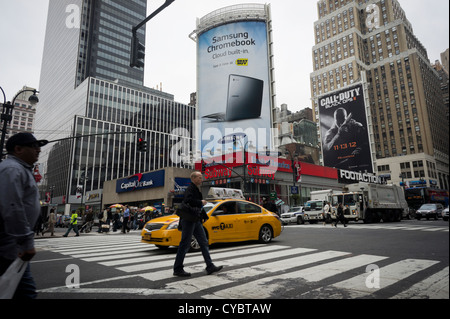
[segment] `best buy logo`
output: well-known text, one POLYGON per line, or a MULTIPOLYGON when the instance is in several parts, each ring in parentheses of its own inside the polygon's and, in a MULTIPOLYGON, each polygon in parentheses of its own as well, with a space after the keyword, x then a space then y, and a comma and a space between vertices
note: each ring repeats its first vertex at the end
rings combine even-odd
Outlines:
POLYGON ((236 60, 236 65, 241 66, 248 66, 248 59, 240 59, 236 60))

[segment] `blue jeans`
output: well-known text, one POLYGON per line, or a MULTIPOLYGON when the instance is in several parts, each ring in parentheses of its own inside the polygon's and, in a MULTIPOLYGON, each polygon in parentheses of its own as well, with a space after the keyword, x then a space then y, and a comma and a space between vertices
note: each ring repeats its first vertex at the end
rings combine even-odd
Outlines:
POLYGON ((78 237, 79 235, 78 226, 76 223, 75 225, 69 224, 68 230, 66 231, 65 235, 62 236, 67 237, 71 230, 73 229, 78 237))
POLYGON ((184 261, 186 253, 189 251, 191 243, 192 236, 195 236, 200 246, 202 254, 206 264, 207 268, 214 266, 209 252, 209 244, 204 230, 201 222, 190 222, 181 218, 180 222, 182 227, 182 238, 178 250, 174 266, 174 272, 182 272, 184 269, 184 261))

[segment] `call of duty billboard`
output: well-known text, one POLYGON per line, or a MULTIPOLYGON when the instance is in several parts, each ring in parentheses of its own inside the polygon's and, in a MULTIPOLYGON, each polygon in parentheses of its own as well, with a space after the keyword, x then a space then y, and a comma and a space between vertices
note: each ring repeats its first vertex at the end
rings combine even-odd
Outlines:
POLYGON ((347 88, 341 91, 319 98, 320 127, 322 140, 322 146, 324 166, 329 167, 352 171, 373 173, 373 166, 370 145, 367 116, 365 108, 365 102, 363 89, 363 85, 359 85, 353 87, 347 88))

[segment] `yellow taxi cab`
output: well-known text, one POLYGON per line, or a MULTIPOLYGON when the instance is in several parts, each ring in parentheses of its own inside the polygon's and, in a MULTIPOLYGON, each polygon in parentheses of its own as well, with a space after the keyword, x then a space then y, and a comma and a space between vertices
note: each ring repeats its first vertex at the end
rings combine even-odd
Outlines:
MULTIPOLYGON (((208 203, 204 208, 209 218, 203 225, 210 245, 217 243, 223 243, 238 242, 258 240, 262 243, 270 243, 272 239, 280 236, 282 229, 282 224, 280 218, 275 214, 254 203, 245 200, 241 190, 236 190, 217 188, 212 188, 209 193, 207 199, 208 203)), ((162 249, 174 246, 179 246, 181 239, 181 233, 178 229, 179 217, 175 215, 150 220, 144 227, 141 234, 141 241, 144 243, 153 244, 162 249)), ((197 250, 200 248, 194 236, 191 243, 192 250, 197 250)))

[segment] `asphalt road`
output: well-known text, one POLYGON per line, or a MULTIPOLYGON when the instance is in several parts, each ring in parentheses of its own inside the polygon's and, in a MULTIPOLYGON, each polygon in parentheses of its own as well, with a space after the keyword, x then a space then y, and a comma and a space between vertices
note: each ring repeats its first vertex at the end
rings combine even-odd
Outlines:
MULTIPOLYGON (((40 299, 147 299, 162 301, 176 300, 177 311, 207 311, 207 308, 190 308, 188 303, 203 302, 218 298, 223 300, 212 312, 226 313, 238 313, 239 307, 223 309, 225 300, 247 300, 256 299, 270 305, 275 300, 302 299, 306 300, 345 299, 449 299, 449 222, 412 220, 399 223, 381 224, 351 224, 345 229, 341 224, 336 228, 326 225, 290 225, 285 227, 281 236, 268 245, 249 243, 216 245, 211 248, 211 255, 217 265, 224 265, 224 270, 217 275, 206 276, 201 253, 190 253, 186 260, 186 270, 193 273, 192 278, 186 279, 172 277, 172 268, 177 248, 162 251, 151 245, 140 243, 140 232, 136 231, 129 234, 83 234, 79 237, 36 239, 38 253, 31 265, 38 288, 40 299)), ((243 309, 247 315, 262 309, 243 309)))

